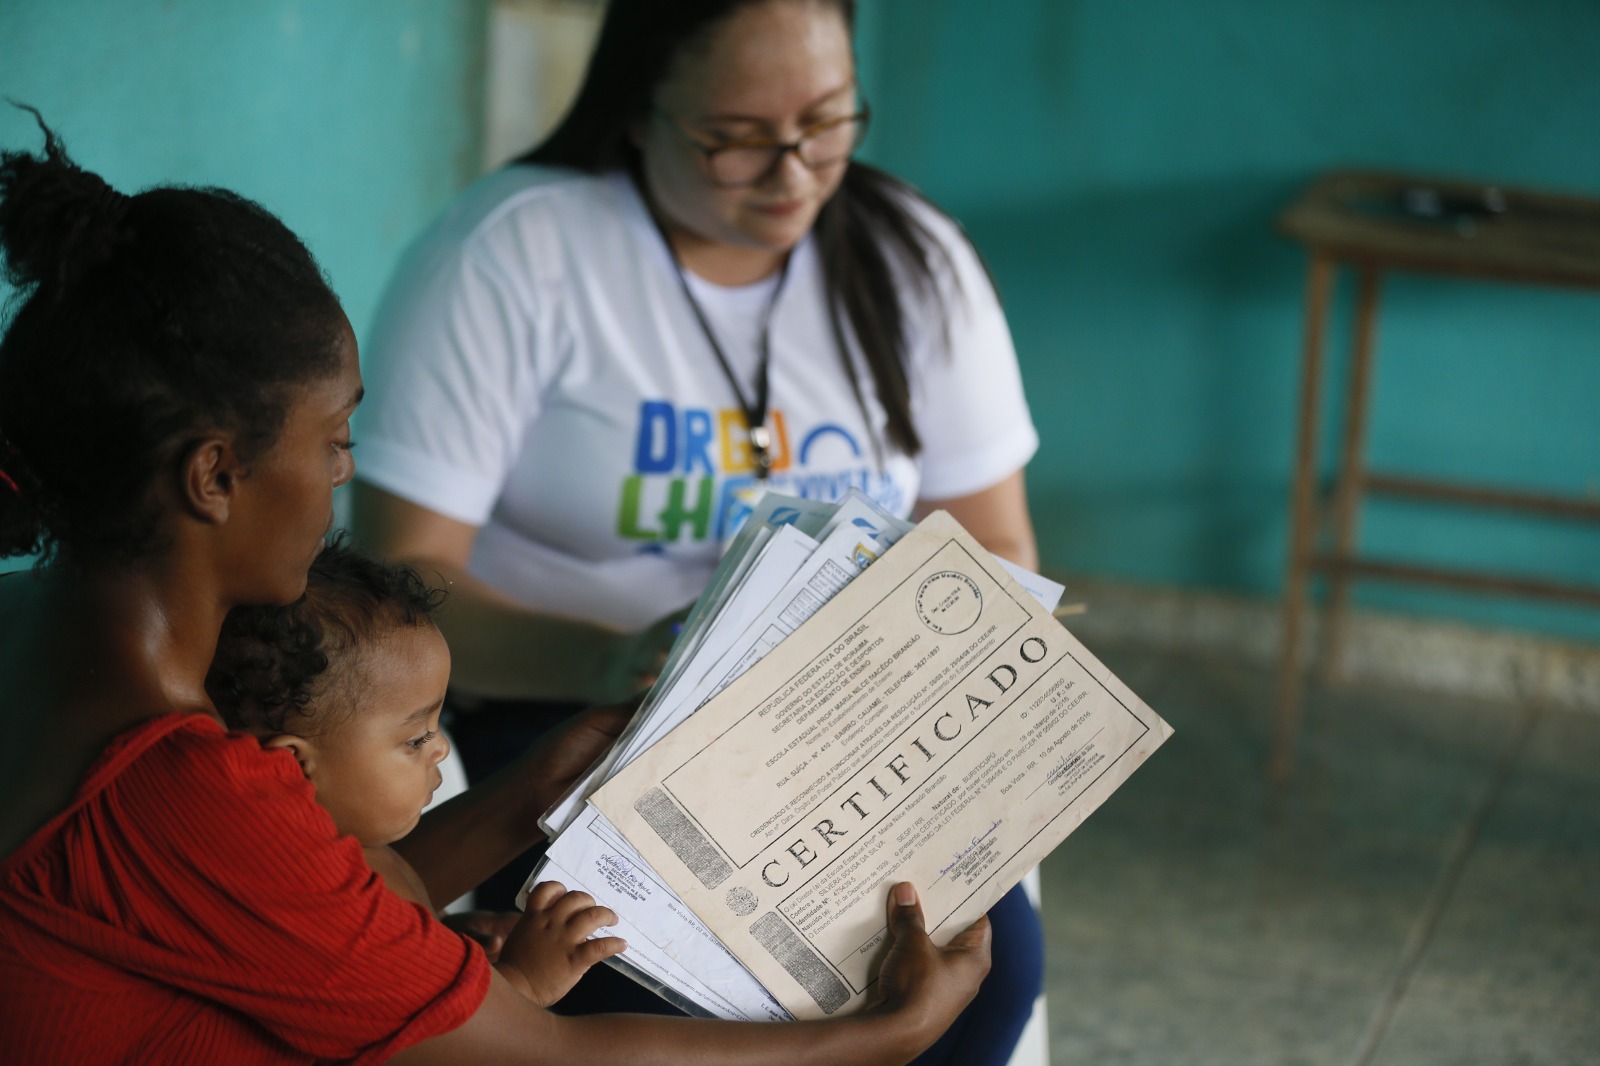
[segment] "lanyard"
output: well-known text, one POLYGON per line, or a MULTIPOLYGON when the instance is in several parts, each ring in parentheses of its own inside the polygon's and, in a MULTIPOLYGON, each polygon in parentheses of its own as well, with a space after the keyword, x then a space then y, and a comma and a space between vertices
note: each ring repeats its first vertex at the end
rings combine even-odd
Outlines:
POLYGON ((658 221, 657 226, 677 274, 683 294, 719 364, 746 417, 748 436, 756 477, 764 482, 772 470, 772 435, 767 423, 769 408, 770 328, 773 314, 785 284, 792 256, 785 255, 774 290, 763 313, 758 348, 758 366, 753 400, 747 398, 701 306, 692 293, 685 270, 665 230, 658 221))

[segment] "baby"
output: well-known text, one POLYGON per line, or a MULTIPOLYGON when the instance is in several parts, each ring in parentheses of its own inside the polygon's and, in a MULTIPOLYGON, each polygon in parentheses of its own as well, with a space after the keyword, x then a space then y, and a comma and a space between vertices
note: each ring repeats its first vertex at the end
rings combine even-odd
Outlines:
MULTIPOLYGON (((390 845, 411 831, 442 781, 439 765, 450 750, 438 727, 451 664, 448 646, 430 616, 444 597, 408 568, 380 563, 346 546, 341 537, 326 547, 311 567, 306 594, 290 607, 236 607, 227 617, 205 685, 214 704, 230 728, 254 734, 265 749, 290 751, 340 834, 359 840, 374 871, 399 895, 434 909, 420 878, 390 845)), ((618 918, 587 895, 547 881, 529 893, 526 912, 507 928, 496 967, 542 1007, 562 997, 591 965, 626 948, 619 937, 588 938, 618 918)))

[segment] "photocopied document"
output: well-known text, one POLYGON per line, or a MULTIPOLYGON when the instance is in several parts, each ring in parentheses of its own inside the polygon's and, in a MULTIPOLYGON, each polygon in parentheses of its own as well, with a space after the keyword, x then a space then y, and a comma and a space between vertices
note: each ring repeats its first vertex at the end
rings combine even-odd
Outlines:
POLYGON ((891 524, 899 521, 877 510, 865 497, 854 493, 842 503, 806 500, 770 493, 763 497, 735 536, 705 592, 698 599, 643 705, 612 749, 591 767, 540 821, 552 840, 572 825, 583 810, 587 797, 612 771, 649 742, 640 738, 659 732, 659 725, 690 691, 740 628, 768 605, 778 589, 794 575, 818 547, 817 537, 836 526, 842 508, 863 509, 891 524), (701 652, 711 634, 721 634, 712 652, 701 652))
MULTIPOLYGON (((667 731, 783 639, 913 526, 882 511, 865 497, 853 492, 841 502, 824 504, 772 495, 763 500, 735 542, 702 602, 697 605, 662 676, 623 736, 586 777, 597 782, 667 731)), ((769 1019, 788 1015, 710 933, 686 917, 690 912, 600 813, 583 801, 589 789, 580 785, 545 816, 545 825, 559 827, 545 858, 525 885, 552 879, 587 892, 619 913, 630 948, 611 964, 693 1012, 726 1018, 769 1019)))
MULTIPOLYGON (((777 646, 912 529, 912 524, 884 511, 854 491, 838 502, 809 501, 770 493, 753 503, 749 519, 734 537, 708 587, 689 614, 658 681, 621 738, 541 820, 552 835, 551 847, 524 887, 549 879, 588 893, 617 912, 620 920, 609 932, 627 938, 628 951, 606 962, 691 1014, 749 1020, 782 1020, 793 1016, 723 944, 589 799, 596 789, 777 646)), ((1043 610, 1055 610, 1065 589, 1060 585, 994 558, 1043 610)))
MULTIPOLYGON (((641 727, 627 759, 613 761, 569 826, 591 840, 603 840, 666 891, 625 916, 637 928, 642 915, 678 903, 759 987, 735 1013, 759 1017, 766 996, 797 1018, 855 1010, 871 991, 885 938, 883 899, 889 884, 908 879, 920 889, 931 934, 941 944, 972 923, 1092 812, 1171 734, 1171 728, 1052 618, 1049 583, 1002 565, 942 512, 898 537, 878 558, 807 602, 803 617, 782 621, 800 572, 768 591, 773 604, 714 657, 697 653, 686 696, 663 717, 641 727)), ((685 952, 659 944, 649 964, 670 984, 685 952)), ((708 998, 724 994, 699 978, 708 998)))

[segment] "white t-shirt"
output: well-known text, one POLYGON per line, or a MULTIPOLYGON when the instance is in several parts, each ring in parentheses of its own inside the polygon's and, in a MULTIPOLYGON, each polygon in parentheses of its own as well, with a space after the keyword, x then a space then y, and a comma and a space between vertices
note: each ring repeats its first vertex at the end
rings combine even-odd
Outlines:
MULTIPOLYGON (((683 292, 671 257, 630 179, 516 166, 481 179, 408 251, 385 297, 366 357, 368 396, 359 416, 359 475, 370 483, 435 512, 480 527, 469 570, 529 607, 632 631, 695 599, 760 490, 751 468, 743 410, 683 292)), ((919 498, 951 498, 987 488, 1022 468, 1037 448, 1009 332, 991 286, 969 243, 946 217, 916 201, 918 215, 948 250, 959 288, 941 267, 938 295, 907 313, 912 415, 924 449, 915 459, 889 451, 869 369, 852 349, 863 398, 859 402, 838 353, 813 240, 797 246, 771 315, 769 424, 774 429, 772 490, 809 498, 837 499, 854 486, 903 516, 919 498)), ((691 287, 747 396, 754 394, 760 325, 778 279, 730 289, 690 276, 691 287)))

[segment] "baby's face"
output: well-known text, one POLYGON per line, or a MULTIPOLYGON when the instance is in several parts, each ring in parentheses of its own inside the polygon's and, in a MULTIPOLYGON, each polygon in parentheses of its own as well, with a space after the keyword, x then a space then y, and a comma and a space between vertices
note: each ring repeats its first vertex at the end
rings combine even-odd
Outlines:
POLYGON ((317 801, 330 812, 340 833, 356 837, 365 847, 387 844, 404 837, 417 823, 421 812, 443 780, 438 765, 449 753, 449 744, 439 732, 439 720, 449 676, 450 656, 445 640, 432 624, 391 628, 362 653, 353 707, 330 734, 316 739, 307 773, 315 788, 317 801))

